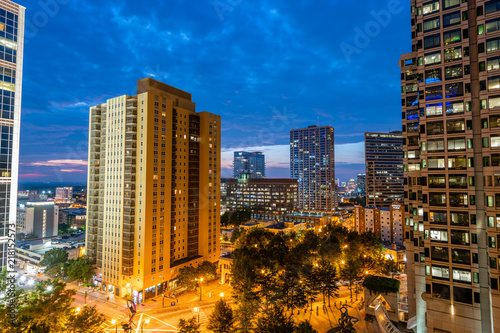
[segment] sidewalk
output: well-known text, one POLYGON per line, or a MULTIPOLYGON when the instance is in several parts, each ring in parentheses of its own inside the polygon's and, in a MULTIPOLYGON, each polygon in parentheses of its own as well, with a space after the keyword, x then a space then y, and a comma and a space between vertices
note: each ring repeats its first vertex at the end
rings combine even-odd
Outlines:
MULTIPOLYGON (((164 305, 163 307, 161 295, 145 301, 141 304, 137 304, 136 312, 145 312, 153 314, 159 312, 165 313, 191 309, 194 307, 202 307, 215 304, 220 298, 220 294, 224 292, 224 297, 227 301, 231 302, 231 288, 226 285, 221 285, 218 280, 210 281, 208 287, 206 284, 202 285, 202 301, 200 301, 200 295, 199 291, 187 291, 176 298, 168 297, 164 297, 164 305)), ((109 304, 116 308, 126 309, 127 305, 126 299, 116 297, 111 293, 108 300, 108 293, 100 290, 95 291, 91 288, 80 285, 76 282, 67 282, 67 288, 76 290, 78 295, 84 296, 87 291, 87 299, 92 300, 98 300, 103 304, 109 304)), ((45 279, 51 278, 47 276, 45 279)))

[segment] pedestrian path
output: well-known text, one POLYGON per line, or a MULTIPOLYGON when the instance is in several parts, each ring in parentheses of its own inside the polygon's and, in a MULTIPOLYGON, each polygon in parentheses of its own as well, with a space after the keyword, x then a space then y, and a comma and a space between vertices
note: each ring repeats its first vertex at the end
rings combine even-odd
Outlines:
POLYGON ((199 324, 203 325, 207 323, 208 323, 208 317, 202 307, 192 307, 191 310, 193 317, 197 318, 199 323, 199 324))

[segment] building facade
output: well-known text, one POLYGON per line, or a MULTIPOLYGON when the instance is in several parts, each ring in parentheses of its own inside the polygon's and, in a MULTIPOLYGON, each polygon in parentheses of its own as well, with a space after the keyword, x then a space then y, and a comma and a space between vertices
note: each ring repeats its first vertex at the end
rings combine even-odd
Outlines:
MULTIPOLYGON (((0 4, 0 93, 2 97, 0 101, 0 110, 1 114, 0 129, 2 136, 0 142, 1 149, 0 154, 0 267, 7 266, 7 254, 8 230, 16 232, 17 198, 19 152, 21 109, 22 81, 24 44, 25 8, 8 0, 2 0, 0 4)), ((14 268, 8 267, 9 272, 14 268)))
POLYGON ((362 233, 368 231, 373 231, 383 242, 403 245, 403 237, 404 207, 395 201, 389 208, 372 206, 363 207, 361 206, 355 206, 354 211, 354 222, 355 228, 358 233, 362 233))
POLYGON ((196 266, 206 260, 214 262, 219 258, 220 217, 219 213, 220 145, 220 117, 207 112, 196 112, 191 94, 149 78, 138 80, 137 95, 112 98, 105 103, 90 108, 89 159, 86 244, 88 256, 95 262, 98 269, 96 282, 105 290, 119 296, 131 293, 136 303, 176 287, 176 277, 179 268, 189 265, 196 266))
POLYGON ((26 204, 19 207, 18 214, 19 217, 18 222, 20 226, 19 230, 26 234, 33 233, 39 238, 49 237, 58 235, 59 207, 52 202, 27 202, 26 204))
POLYGON ((261 217, 270 215, 274 215, 278 216, 284 214, 288 211, 293 211, 297 205, 298 201, 298 185, 297 180, 293 179, 227 179, 225 183, 226 187, 226 206, 228 210, 232 211, 243 208, 251 208, 254 216, 261 217))
POLYGON ((59 224, 66 224, 72 227, 84 227, 86 224, 86 209, 84 208, 70 208, 66 209, 60 209, 59 212, 59 224))
POLYGON ((403 184, 403 146, 402 133, 398 131, 387 133, 365 133, 365 157, 366 191, 366 205, 371 206, 388 207, 394 202, 403 202, 404 185, 403 184))
POLYGON ((261 152, 251 152, 238 151, 234 152, 233 171, 233 177, 236 179, 241 178, 244 173, 244 177, 248 177, 252 179, 260 179, 265 178, 266 173, 265 170, 265 155, 261 152))
POLYGON ((307 128, 290 130, 290 167, 291 179, 298 179, 299 191, 299 209, 307 211, 324 211, 329 212, 337 208, 338 202, 337 187, 335 183, 334 136, 334 129, 330 126, 318 126, 312 125, 307 128))
POLYGON ((73 187, 57 187, 56 189, 54 202, 58 203, 72 203, 73 201, 73 187))
POLYGON ((498 188, 500 184, 500 96, 499 72, 500 42, 500 1, 457 0, 435 1, 412 1, 412 52, 401 56, 402 106, 405 165, 405 201, 407 213, 405 224, 405 243, 408 253, 408 276, 409 290, 415 290, 409 296, 409 314, 412 327, 418 332, 500 332, 499 252, 498 247, 500 196, 498 188))
POLYGON ((366 174, 358 174, 357 177, 357 195, 361 197, 365 197, 366 195, 366 174))

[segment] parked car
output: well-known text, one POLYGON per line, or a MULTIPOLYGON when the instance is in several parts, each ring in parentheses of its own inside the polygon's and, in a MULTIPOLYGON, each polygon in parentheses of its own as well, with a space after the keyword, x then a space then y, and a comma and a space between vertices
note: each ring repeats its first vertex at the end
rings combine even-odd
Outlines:
POLYGON ((64 235, 60 238, 65 239, 71 238, 67 235, 64 235))
POLYGON ((71 233, 71 235, 70 233, 71 237, 77 237, 80 235, 76 233, 71 233))
POLYGON ((62 250, 68 250, 71 248, 67 246, 66 246, 62 248, 64 249, 62 250))
POLYGON ((74 245, 69 248, 71 249, 76 249, 76 245, 75 247, 74 245))

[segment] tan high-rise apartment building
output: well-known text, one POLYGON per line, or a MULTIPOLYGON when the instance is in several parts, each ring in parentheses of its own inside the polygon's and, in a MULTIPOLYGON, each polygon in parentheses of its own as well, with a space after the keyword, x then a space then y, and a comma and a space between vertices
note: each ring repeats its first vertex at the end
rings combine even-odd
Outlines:
POLYGON ((122 96, 110 99, 105 103, 90 108, 88 199, 88 208, 86 241, 87 253, 94 261, 98 269, 96 281, 105 290, 118 296, 132 294, 136 303, 176 287, 176 277, 179 268, 189 265, 196 266, 206 260, 215 262, 219 256, 220 199, 219 195, 220 163, 220 117, 207 112, 195 112, 195 104, 191 100, 191 94, 152 79, 147 78, 138 81, 137 96, 122 96))
POLYGON ((498 235, 500 230, 500 29, 500 1, 456 0, 412 1, 412 53, 401 55, 401 64, 405 181, 405 244, 408 254, 409 325, 417 332, 500 332, 500 304, 498 235))

